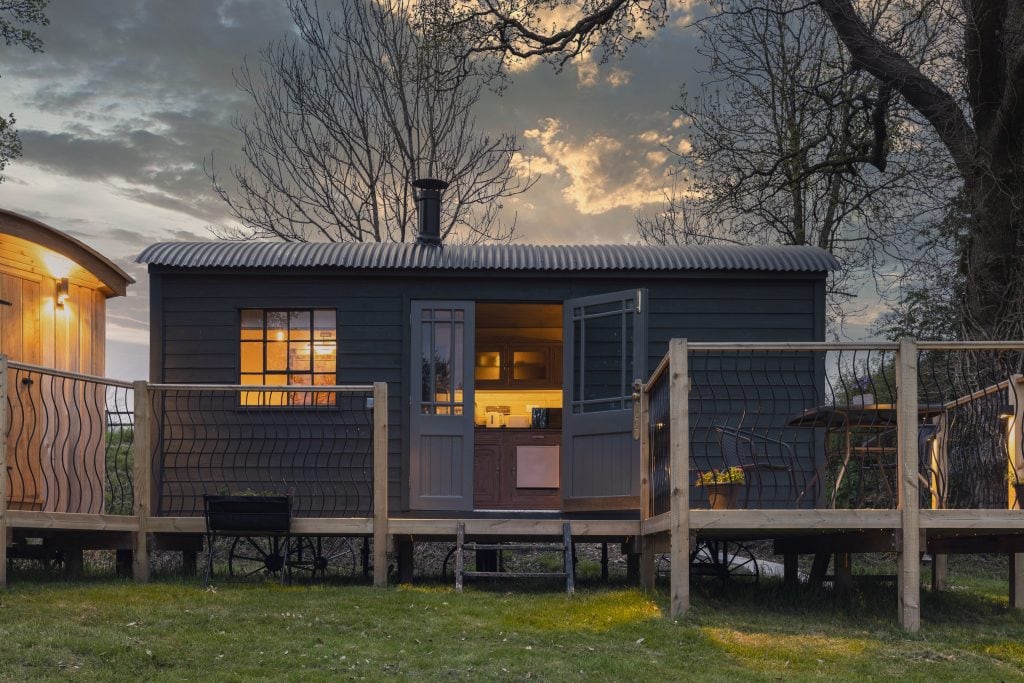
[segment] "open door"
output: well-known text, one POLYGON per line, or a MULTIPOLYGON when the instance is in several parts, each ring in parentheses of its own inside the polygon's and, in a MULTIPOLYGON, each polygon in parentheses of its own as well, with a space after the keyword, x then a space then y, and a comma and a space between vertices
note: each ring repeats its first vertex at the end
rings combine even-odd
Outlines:
POLYGON ((469 301, 413 301, 411 313, 412 334, 410 392, 411 399, 410 422, 410 507, 419 510, 473 510, 473 423, 474 389, 472 372, 474 353, 474 303, 469 301))
POLYGON ((639 508, 640 481, 639 444, 632 437, 633 404, 632 385, 635 378, 645 377, 646 367, 646 290, 630 290, 564 301, 564 375, 562 488, 564 509, 568 511, 589 511, 639 508))

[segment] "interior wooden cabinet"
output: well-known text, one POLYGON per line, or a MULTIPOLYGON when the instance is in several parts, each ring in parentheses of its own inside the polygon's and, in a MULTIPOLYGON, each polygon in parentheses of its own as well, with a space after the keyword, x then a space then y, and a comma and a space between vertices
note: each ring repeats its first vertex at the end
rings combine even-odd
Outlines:
POLYGON ((481 303, 477 305, 476 346, 474 365, 474 376, 477 389, 561 389, 562 381, 561 375, 562 335, 561 306, 557 304, 497 304, 481 303))

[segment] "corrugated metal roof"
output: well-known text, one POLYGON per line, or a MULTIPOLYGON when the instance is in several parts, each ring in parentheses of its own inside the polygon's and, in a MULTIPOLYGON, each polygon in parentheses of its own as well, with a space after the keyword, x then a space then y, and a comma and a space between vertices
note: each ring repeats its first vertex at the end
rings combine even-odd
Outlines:
POLYGON ((750 270, 776 272, 825 272, 838 268, 838 262, 827 252, 816 247, 598 245, 543 245, 507 244, 426 246, 413 243, 308 243, 208 241, 204 242, 167 242, 151 245, 140 254, 136 261, 153 265, 184 268, 300 268, 409 269, 536 271, 689 271, 750 270))

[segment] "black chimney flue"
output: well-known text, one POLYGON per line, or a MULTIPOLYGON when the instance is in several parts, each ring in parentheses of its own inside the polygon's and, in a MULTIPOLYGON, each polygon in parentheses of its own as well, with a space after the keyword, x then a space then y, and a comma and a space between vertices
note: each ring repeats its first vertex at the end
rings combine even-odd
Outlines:
POLYGON ((412 181, 413 187, 417 189, 416 200, 418 215, 418 231, 417 242, 426 245, 440 245, 442 240, 440 232, 441 226, 441 200, 442 192, 449 187, 449 183, 439 179, 425 178, 412 181))

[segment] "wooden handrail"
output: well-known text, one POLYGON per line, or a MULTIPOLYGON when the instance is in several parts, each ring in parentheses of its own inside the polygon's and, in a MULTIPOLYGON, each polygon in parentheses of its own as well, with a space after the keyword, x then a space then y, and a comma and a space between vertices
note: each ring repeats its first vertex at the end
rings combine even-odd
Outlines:
POLYGON ((133 383, 125 381, 98 376, 59 370, 52 368, 13 361, 9 361, 7 364, 10 369, 21 370, 81 381, 91 382, 111 386, 126 388, 133 388, 133 383))
POLYGON ((644 392, 648 392, 654 384, 667 370, 670 364, 670 355, 666 353, 648 379, 645 383, 643 387, 644 392))
POLYGON ((365 385, 237 385, 215 384, 164 384, 148 384, 150 390, 167 391, 216 391, 233 392, 237 391, 270 392, 371 392, 375 389, 373 384, 365 385))

